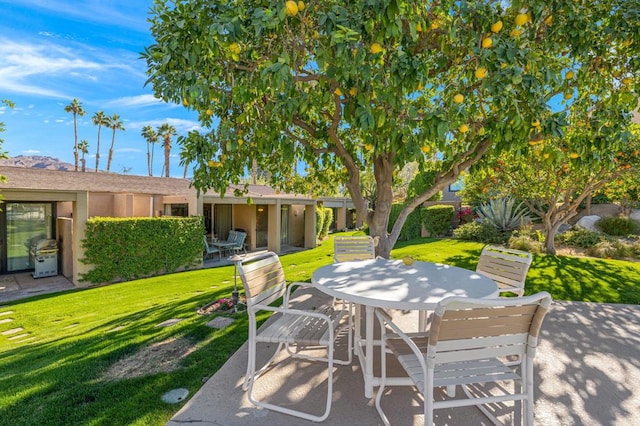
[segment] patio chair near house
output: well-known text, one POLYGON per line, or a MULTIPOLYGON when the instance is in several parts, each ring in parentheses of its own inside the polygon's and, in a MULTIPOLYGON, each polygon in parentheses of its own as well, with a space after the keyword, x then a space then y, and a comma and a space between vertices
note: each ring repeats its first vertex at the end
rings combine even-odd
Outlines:
POLYGON ((375 259, 375 246, 373 238, 369 236, 338 236, 334 238, 334 262, 340 262, 362 260, 375 259))
POLYGON ((494 280, 498 285, 500 293, 512 293, 518 296, 523 296, 525 291, 525 282, 528 271, 532 262, 532 254, 525 251, 515 250, 497 246, 487 245, 483 249, 476 268, 476 271, 494 280))
POLYGON ((249 321, 248 354, 247 368, 243 387, 248 393, 248 399, 252 404, 272 410, 314 421, 323 421, 328 417, 331 407, 334 364, 347 365, 351 363, 352 349, 351 318, 347 310, 337 309, 331 304, 315 308, 313 311, 294 309, 290 306, 291 291, 298 286, 309 286, 309 283, 293 283, 287 286, 283 270, 278 256, 270 251, 260 255, 246 258, 239 263, 238 270, 244 287, 249 321), (325 410, 322 414, 318 415, 262 401, 255 400, 253 393, 253 386, 259 376, 272 362, 276 356, 284 348, 291 357, 327 363, 327 392, 325 410), (256 371, 256 354, 259 343, 278 344, 275 353, 260 370, 256 371), (342 330, 348 331, 348 354, 345 360, 334 359, 335 340, 342 330), (275 313, 275 321, 259 329, 256 316, 262 311, 270 311, 275 313), (304 353, 306 349, 324 349, 322 356, 312 356, 304 353), (274 302, 284 296, 283 303, 280 307, 269 306, 274 302), (290 347, 295 346, 295 351, 290 347))
POLYGON ((433 425, 434 410, 438 409, 476 405, 494 424, 501 424, 491 410, 505 409, 505 402, 512 401, 514 409, 519 406, 516 401, 521 400, 523 424, 532 426, 534 406, 533 385, 533 362, 536 352, 541 325, 551 303, 551 297, 546 291, 530 296, 514 298, 478 299, 458 297, 445 298, 437 305, 429 332, 405 334, 382 309, 375 312, 382 329, 382 379, 376 398, 376 407, 384 423, 390 424, 381 406, 381 398, 385 393, 386 379, 386 355, 389 350, 406 372, 410 381, 424 400, 424 425, 433 425), (452 399, 435 396, 434 388, 449 388, 453 393, 459 384, 467 398, 452 399), (521 359, 520 365, 512 366, 502 361, 514 355, 521 359))
POLYGON ((238 231, 233 231, 235 236, 235 238, 233 241, 233 245, 229 247, 230 252, 234 252, 238 255, 242 250, 246 256, 246 253, 247 255, 245 244, 245 242, 247 234, 246 232, 238 231))
POLYGON ((215 254, 218 253, 221 261, 221 253, 219 249, 215 247, 209 245, 205 235, 205 237, 203 237, 204 243, 204 260, 205 260, 215 254))

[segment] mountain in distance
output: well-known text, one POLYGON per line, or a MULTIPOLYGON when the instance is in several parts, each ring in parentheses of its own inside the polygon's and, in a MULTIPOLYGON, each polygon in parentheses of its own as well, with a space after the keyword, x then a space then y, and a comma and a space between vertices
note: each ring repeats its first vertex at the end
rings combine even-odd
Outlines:
MULTIPOLYGON (((53 170, 64 171, 74 171, 76 167, 72 164, 64 162, 56 158, 45 156, 27 156, 19 155, 14 157, 10 157, 6 159, 0 159, 0 166, 21 167, 53 170)), ((96 170, 86 167, 87 172, 96 170)), ((81 170, 81 165, 79 165, 79 170, 81 170)))

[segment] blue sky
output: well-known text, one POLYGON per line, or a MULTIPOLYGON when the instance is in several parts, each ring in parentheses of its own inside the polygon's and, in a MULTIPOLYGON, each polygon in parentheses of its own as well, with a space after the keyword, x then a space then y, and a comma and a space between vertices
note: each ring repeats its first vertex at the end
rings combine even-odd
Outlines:
MULTIPOLYGON (((188 131, 199 128, 196 113, 175 104, 166 104, 154 98, 151 86, 145 87, 146 63, 138 57, 145 47, 153 43, 147 20, 152 0, 91 0, 85 1, 51 0, 0 0, 0 99, 8 99, 17 104, 13 110, 0 106, 0 119, 6 126, 3 148, 10 156, 27 155, 51 156, 73 164, 73 116, 63 110, 74 98, 78 98, 88 114, 78 118, 78 139, 87 139, 90 153, 85 155, 87 167, 94 169, 97 129, 90 119, 96 111, 103 111, 108 115, 119 114, 126 130, 116 132, 114 151, 111 171, 121 173, 127 168, 129 174, 147 175, 146 144, 140 133, 144 125, 156 127, 166 122, 174 126, 179 134, 185 135, 188 131)), ((101 132, 100 155, 100 169, 105 171, 112 131, 104 128, 101 132)), ((184 168, 179 165, 179 147, 174 139, 170 169, 172 177, 182 177, 184 168)), ((158 143, 155 148, 153 174, 158 177, 162 171, 163 157, 162 148, 158 143)))

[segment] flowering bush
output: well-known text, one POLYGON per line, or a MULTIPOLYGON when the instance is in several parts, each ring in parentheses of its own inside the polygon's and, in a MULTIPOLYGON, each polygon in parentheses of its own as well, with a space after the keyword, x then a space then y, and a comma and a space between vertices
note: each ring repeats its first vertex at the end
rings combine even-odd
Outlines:
POLYGON ((231 298, 221 298, 211 306, 211 310, 214 311, 225 311, 232 310, 234 307, 233 302, 231 298))
POLYGON ((470 207, 465 207, 459 209, 456 214, 457 218, 458 219, 460 223, 468 223, 472 221, 476 216, 473 211, 470 207))

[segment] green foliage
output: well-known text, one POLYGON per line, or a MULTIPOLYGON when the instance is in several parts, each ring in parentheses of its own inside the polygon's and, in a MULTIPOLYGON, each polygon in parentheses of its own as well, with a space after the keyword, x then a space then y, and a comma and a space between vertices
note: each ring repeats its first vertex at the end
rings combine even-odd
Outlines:
POLYGON ((426 208, 424 214, 424 223, 425 229, 429 232, 430 236, 439 237, 444 236, 449 234, 454 213, 455 210, 453 206, 445 205, 434 205, 426 208))
POLYGON ((511 232, 501 232, 495 227, 487 223, 482 223, 474 221, 460 226, 453 230, 453 237, 465 241, 473 241, 488 244, 506 244, 510 238, 511 232))
MULTIPOLYGON (((408 217, 400 233, 398 241, 406 241, 414 239, 421 236, 422 231, 422 227, 425 221, 426 211, 424 208, 420 207, 414 210, 408 217)), ((398 217, 405 206, 404 204, 393 204, 388 226, 388 231, 390 232, 398 217)))
POLYGON ((327 237, 329 232, 330 227, 334 220, 333 211, 331 208, 324 208, 324 214, 321 233, 320 234, 320 239, 323 239, 327 237))
POLYGON ((490 200, 487 204, 486 202, 477 207, 477 212, 481 220, 493 226, 498 230, 502 232, 512 231, 530 222, 527 210, 522 203, 516 204, 516 200, 510 197, 505 197, 490 200))
MULTIPOLYGON (((438 166, 436 162, 432 162, 425 165, 425 170, 417 173, 413 180, 409 183, 407 191, 407 199, 411 200, 424 193, 432 187, 436 181, 436 177, 438 172, 435 168, 438 166)), ((438 191, 434 196, 430 197, 427 201, 439 201, 442 197, 442 191, 438 191)))
POLYGON ((204 227, 202 217, 179 218, 171 217, 145 218, 96 218, 87 220, 85 238, 82 242, 85 250, 85 256, 81 261, 86 264, 93 266, 92 270, 82 276, 80 280, 94 283, 104 283, 130 280, 147 276, 173 272, 181 268, 193 266, 202 261, 204 227))
POLYGON ((605 239, 601 233, 587 230, 585 229, 578 229, 574 230, 570 230, 556 236, 556 241, 561 244, 575 247, 586 248, 594 246, 605 239))
POLYGON ((596 226, 603 232, 612 236, 622 236, 637 235, 640 227, 637 222, 632 219, 623 217, 604 217, 596 222, 596 226))
POLYGON ((360 184, 361 171, 370 164, 376 177, 376 209, 367 219, 374 234, 382 239, 386 250, 394 245, 387 241, 386 224, 393 199, 393 179, 408 162, 434 162, 439 173, 432 185, 413 200, 424 201, 488 153, 512 152, 518 158, 530 158, 527 141, 534 134, 541 138, 562 136, 568 121, 565 111, 553 112, 549 100, 568 91, 575 97, 569 105, 582 116, 592 116, 592 129, 605 129, 597 138, 584 142, 580 152, 597 151, 606 145, 638 103, 637 83, 620 85, 620 77, 640 67, 635 50, 640 37, 632 24, 636 10, 634 3, 604 0, 595 7, 584 8, 581 2, 530 0, 526 5, 531 21, 516 29, 515 18, 524 6, 519 2, 486 2, 450 0, 431 2, 412 0, 346 2, 331 0, 313 3, 294 16, 286 16, 284 1, 213 2, 202 0, 155 0, 149 17, 152 42, 141 54, 147 65, 148 82, 158 98, 187 107, 197 113, 202 127, 180 140, 182 162, 194 165, 194 186, 200 190, 213 189, 220 193, 239 181, 254 162, 269 176, 271 186, 300 193, 321 192, 342 184, 348 189, 361 218, 369 213, 360 184), (498 19, 505 23, 501 33, 492 35, 492 48, 481 48, 480 39, 498 19), (465 95, 462 104, 452 101, 458 93, 465 95), (305 164, 305 174, 295 173, 299 164, 305 164), (570 68, 576 77, 572 79, 563 78, 570 68), (544 21, 549 14, 556 17, 551 25, 544 21), (530 124, 539 119, 539 127, 530 124))
POLYGON ((585 253, 590 256, 600 258, 623 259, 632 257, 633 252, 630 246, 618 240, 604 240, 593 246, 586 248, 585 253))

